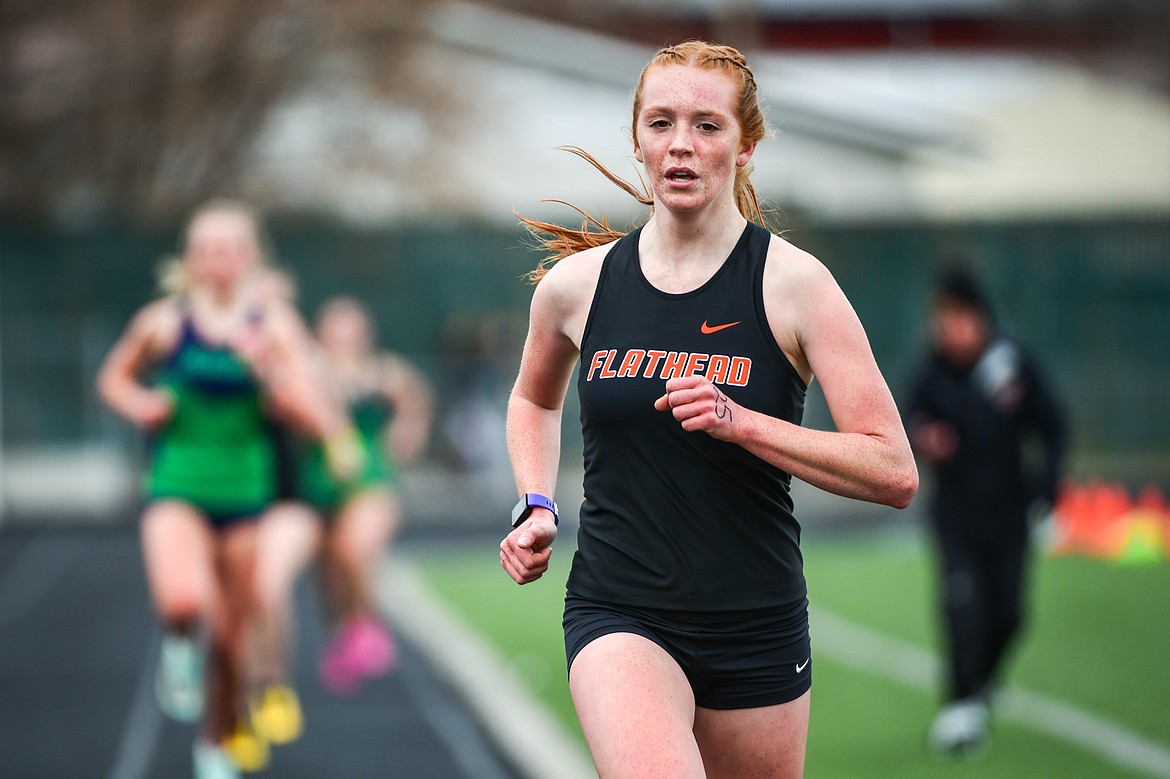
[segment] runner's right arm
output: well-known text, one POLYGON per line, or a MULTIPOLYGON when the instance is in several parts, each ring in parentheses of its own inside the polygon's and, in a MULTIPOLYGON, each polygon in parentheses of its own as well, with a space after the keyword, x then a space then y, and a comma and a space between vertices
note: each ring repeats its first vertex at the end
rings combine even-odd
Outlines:
POLYGON ((104 360, 98 372, 97 387, 100 396, 109 408, 138 427, 148 429, 160 428, 173 414, 174 398, 166 390, 144 385, 141 378, 150 366, 162 356, 177 335, 178 317, 168 301, 156 301, 139 310, 104 360))

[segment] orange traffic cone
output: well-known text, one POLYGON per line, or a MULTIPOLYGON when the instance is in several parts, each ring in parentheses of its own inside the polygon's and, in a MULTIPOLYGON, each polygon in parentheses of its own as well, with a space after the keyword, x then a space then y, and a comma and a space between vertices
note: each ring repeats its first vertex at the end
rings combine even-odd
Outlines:
POLYGON ((1091 491, 1092 513, 1089 547, 1090 553, 1098 557, 1113 559, 1119 556, 1126 542, 1127 524, 1125 517, 1132 508, 1133 503, 1124 487, 1115 483, 1099 484, 1091 491))

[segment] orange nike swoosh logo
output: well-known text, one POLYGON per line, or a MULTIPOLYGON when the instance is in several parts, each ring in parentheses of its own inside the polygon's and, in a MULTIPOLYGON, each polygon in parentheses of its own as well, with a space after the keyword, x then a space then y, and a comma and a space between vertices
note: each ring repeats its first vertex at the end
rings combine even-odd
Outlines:
POLYGON ((702 324, 700 329, 703 334, 711 334, 734 326, 740 324, 739 321, 718 325, 712 326, 705 320, 702 324))

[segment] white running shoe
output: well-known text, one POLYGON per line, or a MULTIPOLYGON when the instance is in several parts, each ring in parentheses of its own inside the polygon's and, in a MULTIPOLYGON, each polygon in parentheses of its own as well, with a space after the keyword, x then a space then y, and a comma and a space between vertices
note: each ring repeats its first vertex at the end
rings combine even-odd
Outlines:
POLYGON ((972 756, 979 752, 986 743, 989 714, 988 706, 982 699, 970 698, 951 702, 942 708, 931 725, 928 735, 928 742, 931 750, 937 754, 961 756, 972 756))
POLYGON ((220 746, 199 738, 195 743, 193 749, 193 773, 195 779, 241 779, 241 772, 220 746))
POLYGON ((159 706, 166 715, 178 721, 188 723, 196 722, 201 718, 204 708, 203 655, 197 642, 191 638, 168 632, 162 637, 155 680, 155 691, 159 706))

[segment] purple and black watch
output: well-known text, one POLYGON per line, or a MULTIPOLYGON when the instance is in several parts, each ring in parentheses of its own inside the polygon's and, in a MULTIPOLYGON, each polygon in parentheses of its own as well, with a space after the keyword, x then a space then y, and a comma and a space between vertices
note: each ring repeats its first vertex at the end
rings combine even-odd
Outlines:
POLYGON ((559 512, 556 504, 552 499, 537 493, 523 493, 511 511, 512 528, 519 526, 532 512, 533 508, 545 508, 553 514, 555 525, 559 526, 559 512))

